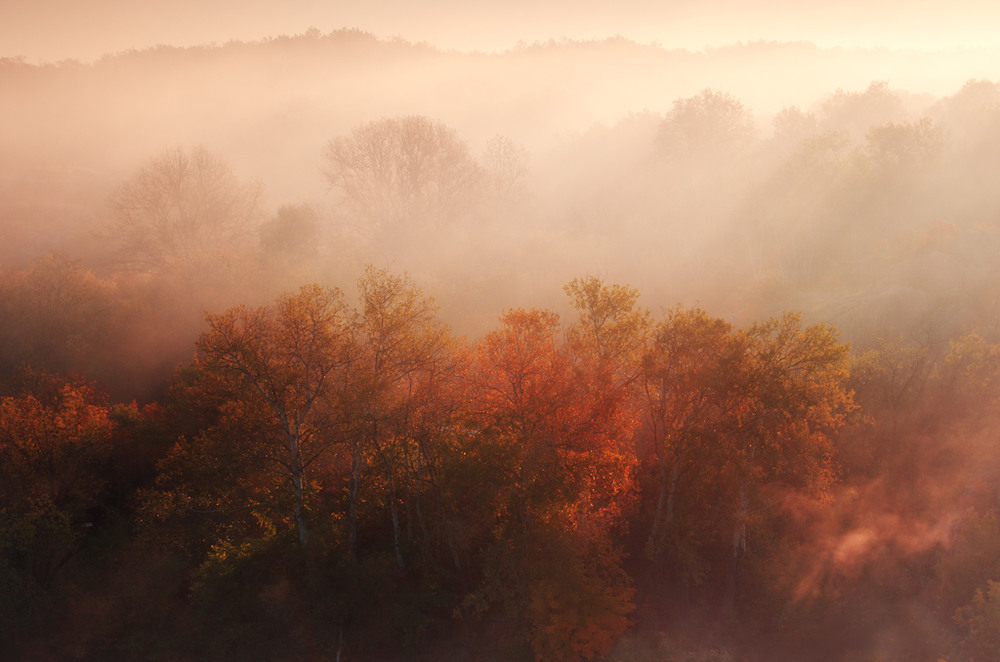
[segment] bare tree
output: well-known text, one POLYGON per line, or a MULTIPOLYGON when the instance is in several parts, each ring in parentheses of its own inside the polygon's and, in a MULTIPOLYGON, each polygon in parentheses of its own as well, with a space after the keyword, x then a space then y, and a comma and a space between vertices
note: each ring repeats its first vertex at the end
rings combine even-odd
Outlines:
POLYGON ((201 146, 188 150, 177 148, 168 150, 151 160, 114 191, 110 199, 112 218, 112 238, 118 264, 134 270, 152 273, 178 268, 197 268, 224 260, 229 255, 251 245, 260 215, 262 187, 258 184, 241 181, 224 162, 201 146))
POLYGON ((491 193, 497 198, 501 199, 513 196, 518 189, 524 185, 528 172, 528 151, 522 146, 503 135, 497 135, 489 140, 483 153, 481 160, 486 177, 487 185, 491 193))
POLYGON ((422 230, 440 228, 456 220, 474 204, 481 177, 479 167, 453 129, 422 116, 409 116, 396 119, 384 119, 359 126, 350 135, 332 139, 325 150, 323 172, 332 189, 340 193, 343 212, 368 236, 411 235, 422 230))

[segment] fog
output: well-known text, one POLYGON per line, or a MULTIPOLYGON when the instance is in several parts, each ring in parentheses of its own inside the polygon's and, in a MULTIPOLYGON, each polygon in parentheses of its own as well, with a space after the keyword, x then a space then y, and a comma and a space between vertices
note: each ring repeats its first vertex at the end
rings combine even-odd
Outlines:
MULTIPOLYGON (((228 163, 239 177, 263 185, 267 216, 283 205, 309 204, 319 212, 325 231, 336 232, 336 195, 322 175, 324 145, 369 121, 419 115, 451 127, 477 159, 491 138, 502 135, 527 150, 529 169, 520 185, 517 209, 491 209, 497 227, 505 228, 503 242, 518 244, 526 227, 546 235, 545 259, 517 266, 540 291, 553 291, 574 272, 601 273, 612 279, 658 281, 683 253, 693 265, 722 249, 717 240, 772 213, 762 208, 782 196, 786 210, 795 204, 824 207, 823 194, 845 204, 849 191, 807 191, 785 185, 781 173, 804 141, 842 131, 844 160, 863 148, 869 127, 931 118, 944 150, 932 177, 959 179, 982 170, 962 152, 989 122, 989 109, 961 108, 965 83, 991 77, 992 58, 980 51, 934 52, 825 48, 806 43, 748 43, 696 51, 641 44, 619 37, 590 41, 559 40, 523 45, 494 54, 455 52, 351 30, 314 32, 222 46, 164 47, 108 55, 90 64, 34 65, 6 59, 2 105, 5 261, 20 266, 52 249, 99 262, 109 193, 150 159, 168 149, 200 145, 228 163), (716 90, 738 102, 753 125, 737 159, 730 159, 723 144, 713 156, 692 145, 684 154, 656 141, 676 100, 693 98, 704 90, 716 90), (775 117, 792 106, 802 111, 802 126, 775 128, 775 117), (603 241, 656 236, 633 249, 601 246, 603 241), (873 82, 885 83, 885 102, 863 96, 873 82), (684 225, 683 241, 665 239, 669 224, 684 225), (689 169, 685 160, 695 158, 704 163, 689 169), (717 158, 727 162, 721 174, 714 165, 717 158)), ((893 221, 918 232, 928 229, 930 207, 944 200, 939 220, 951 223, 955 205, 973 204, 952 187, 917 207, 922 218, 893 221)), ((461 257, 482 263, 466 249, 448 248, 446 232, 435 251, 438 266, 461 270, 461 257)), ((695 280, 695 291, 677 288, 664 303, 707 298, 704 274, 690 268, 677 277, 695 280)), ((802 231, 822 224, 806 216, 824 211, 806 208, 795 222, 802 231)), ((773 267, 772 257, 755 267, 759 275, 773 267)))
MULTIPOLYGON (((562 286, 585 275, 634 287, 657 320, 674 306, 698 307, 741 328, 797 310, 806 324, 829 324, 851 348, 849 388, 857 407, 836 437, 838 477, 821 496, 771 484, 767 534, 784 542, 747 559, 744 612, 716 609, 726 580, 712 577, 724 547, 680 514, 677 525, 704 544, 703 559, 679 543, 666 570, 644 557, 638 537, 651 507, 652 464, 637 468, 624 565, 639 587, 630 628, 609 653, 626 660, 671 659, 887 660, 990 657, 998 633, 981 624, 993 604, 997 541, 996 397, 1000 394, 1000 188, 1000 47, 986 30, 996 10, 955 6, 943 18, 936 7, 851 2, 823 17, 795 4, 713 3, 714 15, 690 2, 652 8, 632 1, 618 10, 542 5, 531 24, 456 3, 436 6, 451 22, 419 16, 409 2, 349 8, 334 17, 305 2, 276 16, 260 1, 231 16, 223 3, 180 3, 171 13, 119 14, 116 3, 62 4, 50 25, 27 3, 13 2, 0 15, 0 111, 0 365, 6 395, 24 367, 90 379, 116 401, 144 404, 175 398, 207 318, 234 305, 260 305, 310 282, 340 288, 353 297, 367 264, 406 276, 440 305, 440 318, 473 345, 511 308, 546 308, 573 319, 562 286), (744 614, 736 635, 725 631, 734 613, 744 614)), ((165 467, 166 445, 149 462, 149 475, 165 467)), ((690 492, 711 500, 714 489, 699 484, 690 492)))

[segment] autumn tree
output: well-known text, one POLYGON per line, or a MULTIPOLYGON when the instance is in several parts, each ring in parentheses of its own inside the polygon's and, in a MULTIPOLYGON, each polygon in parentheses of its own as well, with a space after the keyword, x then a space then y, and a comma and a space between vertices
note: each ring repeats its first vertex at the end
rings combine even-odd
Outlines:
POLYGON ((955 620, 966 633, 965 648, 969 661, 978 662, 994 659, 1000 649, 1000 582, 988 579, 986 584, 976 592, 971 601, 956 612, 955 620))
POLYGON ((677 307, 668 311, 665 319, 656 325, 642 359, 642 383, 646 418, 652 454, 655 459, 656 491, 655 505, 646 545, 648 554, 655 558, 662 557, 671 538, 678 547, 683 544, 672 530, 679 489, 686 475, 712 462, 705 462, 719 443, 718 431, 727 414, 726 406, 736 385, 731 378, 738 366, 744 347, 731 325, 700 310, 677 307))
POLYGON ((282 296, 274 304, 255 308, 242 306, 207 316, 209 328, 197 341, 195 395, 216 401, 219 414, 216 422, 193 439, 181 441, 164 464, 158 483, 158 494, 151 499, 148 510, 155 516, 187 504, 202 512, 220 514, 249 510, 275 525, 290 523, 302 545, 308 541, 307 511, 310 494, 310 472, 317 461, 345 436, 337 402, 352 356, 352 342, 347 309, 339 291, 309 285, 295 293, 282 296), (212 481, 213 471, 229 477, 220 483, 212 481))
POLYGON ((360 307, 357 329, 359 351, 351 377, 350 396, 354 412, 351 448, 351 480, 348 504, 349 546, 357 554, 357 512, 366 458, 373 457, 388 486, 387 500, 392 523, 395 556, 400 567, 404 567, 401 513, 402 499, 415 508, 417 516, 422 518, 417 492, 424 477, 427 449, 420 444, 422 416, 428 415, 438 383, 451 369, 452 340, 446 328, 437 318, 437 305, 406 277, 392 275, 387 271, 369 267, 358 283, 360 307))
POLYGON ((563 288, 579 316, 567 331, 563 351, 572 363, 577 398, 586 421, 587 434, 597 435, 602 439, 590 448, 589 461, 600 463, 614 456, 627 465, 630 472, 634 463, 633 435, 640 426, 641 413, 638 404, 641 385, 643 351, 652 328, 649 312, 638 303, 639 291, 624 285, 605 283, 601 278, 591 277, 574 279, 563 288))
POLYGON ((775 508, 792 495, 819 497, 831 486, 836 474, 833 437, 853 410, 853 397, 847 386, 847 346, 838 342, 835 330, 820 325, 803 328, 797 315, 789 314, 740 330, 699 310, 678 307, 667 312, 666 318, 655 327, 643 357, 642 375, 646 428, 637 445, 652 474, 646 551, 654 560, 669 554, 688 578, 700 579, 723 552, 729 557, 727 606, 732 607, 738 569, 755 532, 764 537, 765 523, 775 516, 775 508))
POLYGON ((627 286, 604 283, 601 278, 591 277, 574 279, 563 288, 580 317, 569 330, 568 343, 580 358, 586 357, 595 363, 595 369, 608 372, 611 380, 607 387, 620 390, 627 388, 635 382, 640 372, 641 352, 651 325, 648 311, 638 305, 639 292, 627 286))
POLYGON ((885 422, 895 428, 896 418, 922 400, 926 394, 935 362, 931 355, 931 347, 926 344, 908 343, 899 338, 893 339, 880 338, 876 341, 875 346, 852 358, 851 382, 859 402, 885 422))
POLYGON ((503 468, 492 509, 496 519, 482 588, 469 598, 475 604, 502 601, 515 605, 533 628, 532 646, 541 659, 579 659, 605 652, 627 625, 632 592, 610 534, 620 520, 621 507, 630 490, 632 457, 620 438, 631 434, 611 406, 582 383, 567 349, 555 340, 560 321, 554 313, 537 310, 511 310, 503 315, 501 328, 487 335, 478 346, 470 373, 477 435, 493 448, 503 468))
POLYGON ((732 526, 729 600, 733 601, 739 565, 746 552, 751 533, 763 518, 788 494, 822 495, 832 485, 837 473, 833 435, 843 426, 854 407, 853 394, 847 387, 849 346, 839 342, 836 329, 822 325, 802 326, 798 314, 787 314, 755 324, 744 332, 746 351, 739 366, 735 366, 737 383, 724 404, 726 415, 722 440, 726 458, 719 468, 719 478, 725 486, 732 526))
POLYGON ((5 501, 31 495, 63 507, 70 503, 86 503, 98 489, 86 475, 91 459, 107 444, 110 425, 107 407, 94 402, 96 396, 91 385, 68 383, 60 385, 56 383, 44 390, 54 391, 40 396, 30 392, 16 397, 7 397, 0 401, 5 476, 4 485, 5 501))
POLYGON ((107 402, 90 384, 63 379, 39 373, 27 373, 17 394, 0 398, 0 634, 30 611, 50 603, 57 593, 57 580, 61 572, 81 549, 85 532, 94 528, 94 512, 108 489, 106 468, 110 461, 113 427, 107 402))
POLYGON ((545 509, 544 504, 570 496, 557 486, 564 480, 573 482, 573 461, 587 461, 587 451, 598 446, 611 431, 597 415, 576 377, 570 355, 555 339, 560 319, 553 312, 537 310, 511 310, 503 315, 501 329, 488 334, 480 343, 472 369, 476 396, 471 405, 480 417, 483 432, 512 443, 517 454, 516 476, 511 497, 511 515, 529 528, 545 509))
POLYGON ((109 200, 112 221, 109 233, 116 252, 115 260, 126 268, 143 273, 162 273, 174 270, 207 270, 229 262, 235 251, 247 248, 259 221, 262 194, 260 184, 242 181, 223 160, 201 146, 190 149, 174 148, 156 156, 115 189, 109 200))

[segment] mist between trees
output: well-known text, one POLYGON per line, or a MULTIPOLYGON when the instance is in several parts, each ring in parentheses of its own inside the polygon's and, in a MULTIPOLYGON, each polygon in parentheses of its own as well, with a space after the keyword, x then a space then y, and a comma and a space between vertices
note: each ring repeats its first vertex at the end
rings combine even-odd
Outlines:
MULTIPOLYGON (((1000 248, 1000 86, 975 79, 940 99, 910 94, 878 81, 772 112, 768 124, 735 95, 711 87, 543 141, 516 123, 477 127, 472 138, 432 115, 380 111, 312 137, 315 150, 276 183, 255 181, 250 161, 228 159, 202 142, 171 141, 138 158, 109 143, 91 171, 26 153, 19 142, 5 155, 1 221, 8 237, 0 286, 0 639, 14 659, 425 659, 654 660, 993 660, 1000 646, 996 436, 1000 374, 997 253, 1000 248), (269 200, 274 191, 309 191, 300 198, 269 200)), ((205 52, 123 53, 91 66, 32 67, 7 61, 2 72, 27 108, 44 108, 31 86, 68 93, 52 80, 115 89, 144 58, 204 62, 205 52)), ((353 48, 429 61, 457 59, 413 44, 374 45, 356 34, 353 48)), ((210 49, 213 66, 231 72, 228 56, 303 42, 210 49)), ((278 126, 284 118, 233 108, 236 125, 278 126)), ((557 56, 567 44, 529 47, 498 62, 557 56)))

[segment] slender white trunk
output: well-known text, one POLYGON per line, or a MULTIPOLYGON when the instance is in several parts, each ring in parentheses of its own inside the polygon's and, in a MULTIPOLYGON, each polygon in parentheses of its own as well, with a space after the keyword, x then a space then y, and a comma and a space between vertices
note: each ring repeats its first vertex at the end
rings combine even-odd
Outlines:
POLYGON ((300 543, 304 545, 308 543, 308 532, 304 512, 304 468, 302 464, 299 442, 299 438, 295 435, 290 435, 291 464, 294 505, 294 518, 300 543))

